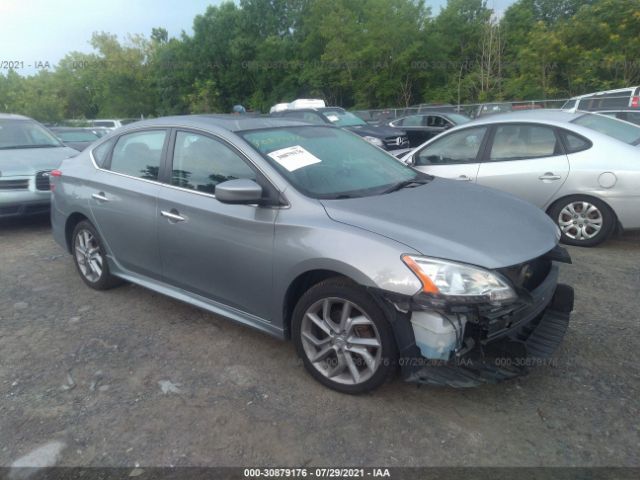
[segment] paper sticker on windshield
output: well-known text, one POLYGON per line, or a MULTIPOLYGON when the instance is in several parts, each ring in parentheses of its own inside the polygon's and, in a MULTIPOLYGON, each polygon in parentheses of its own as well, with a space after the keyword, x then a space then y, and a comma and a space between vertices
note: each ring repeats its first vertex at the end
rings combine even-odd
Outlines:
POLYGON ((337 115, 329 114, 330 115, 326 115, 327 119, 331 120, 330 121, 335 123, 335 122, 339 121, 339 117, 337 115))
POLYGON ((286 169, 291 172, 304 167, 321 162, 321 160, 299 145, 289 147, 271 152, 267 155, 270 157, 286 169))

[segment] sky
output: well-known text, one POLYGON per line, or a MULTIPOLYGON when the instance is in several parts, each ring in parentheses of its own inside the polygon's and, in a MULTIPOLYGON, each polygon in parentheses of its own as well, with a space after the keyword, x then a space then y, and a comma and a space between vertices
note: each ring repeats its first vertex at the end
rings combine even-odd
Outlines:
MULTIPOLYGON (((179 36, 183 30, 191 34, 194 16, 205 12, 207 6, 219 4, 223 0, 0 0, 0 68, 6 62, 17 62, 16 71, 22 75, 32 75, 40 68, 52 67, 69 52, 76 51, 88 53, 92 51, 89 41, 93 32, 102 31, 118 35, 121 40, 126 38, 127 34, 142 34, 148 37, 153 27, 165 27, 171 37, 179 36)), ((500 15, 515 0, 488 0, 487 4, 500 15)), ((426 4, 432 7, 432 12, 436 15, 447 0, 426 0, 426 4)))

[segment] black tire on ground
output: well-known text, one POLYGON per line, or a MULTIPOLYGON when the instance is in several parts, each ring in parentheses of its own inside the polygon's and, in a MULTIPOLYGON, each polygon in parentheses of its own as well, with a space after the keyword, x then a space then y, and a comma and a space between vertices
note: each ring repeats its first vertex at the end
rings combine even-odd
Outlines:
POLYGON ((561 242, 570 245, 588 247, 592 247, 598 245, 607 239, 615 229, 617 221, 615 215, 609 206, 602 201, 596 198, 584 195, 573 195, 561 199, 555 202, 548 211, 549 215, 556 224, 560 227, 562 235, 561 242), (601 229, 594 235, 594 229, 588 222, 601 218, 601 229), (597 210, 583 216, 585 211, 581 210, 583 202, 596 208, 597 210), (575 213, 572 219, 565 209, 573 204, 575 213), (586 229, 587 235, 580 238, 579 231, 582 225, 586 229), (561 220, 573 222, 568 228, 561 225, 561 220), (586 220, 587 223, 580 223, 586 220))
POLYGON ((114 276, 110 273, 108 263, 106 259, 106 253, 101 239, 95 227, 88 220, 83 220, 75 226, 72 236, 72 254, 76 268, 85 284, 94 289, 99 290, 105 290, 113 288, 125 282, 119 278, 114 276), (76 252, 77 247, 81 247, 80 243, 81 239, 78 237, 84 232, 88 232, 94 240, 95 244, 94 246, 102 259, 101 266, 101 274, 94 279, 87 278, 80 264, 76 252))
MULTIPOLYGON (((318 381, 329 388, 343 393, 358 394, 373 390, 393 378, 397 370, 397 347, 391 326, 384 312, 365 289, 347 278, 339 277, 334 277, 316 284, 301 296, 292 314, 292 339, 307 371, 318 381), (318 370, 310 360, 304 347, 302 338, 303 330, 303 319, 308 309, 328 298, 343 299, 352 304, 355 309, 367 316, 377 331, 380 344, 380 360, 377 367, 369 378, 359 383, 347 384, 332 380, 318 370)), ((363 359, 348 353, 344 353, 356 361, 363 359)), ((371 326, 365 326, 370 335, 373 330, 371 326)), ((378 352, 377 346, 368 352, 378 352)), ((362 334, 357 332, 358 340, 362 334)))

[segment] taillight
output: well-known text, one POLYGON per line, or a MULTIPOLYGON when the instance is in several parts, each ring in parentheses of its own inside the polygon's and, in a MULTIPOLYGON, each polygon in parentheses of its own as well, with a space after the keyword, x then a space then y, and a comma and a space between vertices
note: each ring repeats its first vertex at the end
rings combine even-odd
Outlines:
MULTIPOLYGON (((56 169, 49 172, 49 175, 51 181, 51 177, 61 177, 62 175, 62 171, 56 169)), ((53 182, 50 181, 50 190, 53 191, 55 190, 55 186, 53 182)))
POLYGON ((633 98, 632 96, 631 107, 636 108, 640 107, 640 96, 634 96, 633 98))

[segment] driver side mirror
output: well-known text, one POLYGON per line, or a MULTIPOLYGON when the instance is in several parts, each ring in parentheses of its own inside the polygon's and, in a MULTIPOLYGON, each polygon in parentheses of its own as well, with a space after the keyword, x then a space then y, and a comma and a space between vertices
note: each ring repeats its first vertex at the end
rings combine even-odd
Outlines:
POLYGON ((215 196, 220 202, 228 204, 258 204, 262 202, 263 198, 263 191, 262 187, 252 180, 248 179, 236 179, 218 183, 215 188, 215 196))

